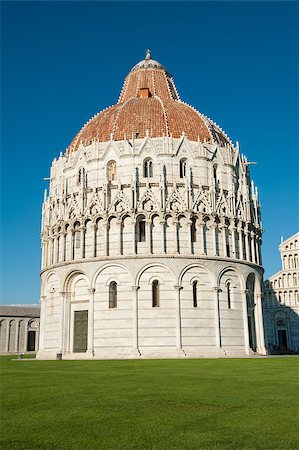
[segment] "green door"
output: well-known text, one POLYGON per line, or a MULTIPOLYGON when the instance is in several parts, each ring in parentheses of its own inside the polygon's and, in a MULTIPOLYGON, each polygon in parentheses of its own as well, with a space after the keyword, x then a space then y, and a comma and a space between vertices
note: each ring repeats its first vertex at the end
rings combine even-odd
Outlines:
POLYGON ((84 310, 82 311, 75 311, 74 314, 74 335, 73 348, 73 352, 79 353, 86 352, 87 350, 88 327, 88 310, 84 310))

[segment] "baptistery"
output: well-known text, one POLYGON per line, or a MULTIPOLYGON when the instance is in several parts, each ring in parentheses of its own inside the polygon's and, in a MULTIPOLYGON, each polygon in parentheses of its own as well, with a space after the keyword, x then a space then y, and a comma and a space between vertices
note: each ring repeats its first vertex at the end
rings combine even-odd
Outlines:
POLYGON ((39 358, 159 358, 265 354, 261 292, 263 272, 261 257, 262 230, 257 189, 250 180, 249 163, 220 127, 193 107, 181 100, 171 75, 160 63, 152 59, 149 50, 145 59, 134 66, 126 77, 117 103, 99 112, 83 126, 64 153, 54 160, 51 168, 49 190, 45 192, 42 214, 42 232, 41 313, 39 358))

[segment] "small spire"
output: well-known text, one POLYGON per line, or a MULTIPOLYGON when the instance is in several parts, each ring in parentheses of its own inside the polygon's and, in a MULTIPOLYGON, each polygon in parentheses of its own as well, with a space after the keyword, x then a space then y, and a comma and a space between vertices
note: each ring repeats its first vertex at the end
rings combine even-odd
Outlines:
POLYGON ((151 50, 150 49, 146 49, 146 55, 145 59, 148 60, 152 59, 151 58, 151 50))

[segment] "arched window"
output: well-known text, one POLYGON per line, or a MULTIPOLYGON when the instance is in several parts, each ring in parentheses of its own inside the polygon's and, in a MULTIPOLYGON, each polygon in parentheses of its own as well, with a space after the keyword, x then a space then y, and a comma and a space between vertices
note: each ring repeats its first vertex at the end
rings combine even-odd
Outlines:
POLYGON ((117 172, 117 167, 116 162, 112 160, 112 161, 109 162, 107 166, 107 175, 108 181, 112 181, 116 180, 117 172))
POLYGON ((149 178, 153 177, 153 162, 150 158, 146 158, 143 165, 143 174, 145 178, 149 178))
POLYGON ((226 285, 227 301, 228 309, 231 309, 231 283, 229 282, 228 281, 226 285))
POLYGON ((193 281, 192 287, 193 293, 193 307, 197 307, 198 306, 197 302, 198 300, 197 289, 198 283, 197 281, 193 281))
POLYGON ((287 256, 285 255, 283 259, 284 263, 284 269, 288 269, 288 263, 287 265, 288 260, 287 262, 287 256))
POLYGON ((138 242, 145 242, 146 240, 146 223, 145 219, 141 217, 141 218, 138 219, 137 224, 137 238, 138 242))
POLYGON ((187 173, 187 160, 186 158, 182 158, 180 161, 179 165, 180 173, 180 178, 185 178, 187 173))
POLYGON ((56 259, 56 263, 60 262, 59 261, 60 251, 60 235, 58 235, 57 238, 57 250, 56 259))
POLYGON ((158 280, 154 280, 152 283, 152 307, 159 307, 160 305, 160 301, 159 282, 158 280))
POLYGON ((76 223, 74 227, 74 234, 75 244, 75 248, 80 248, 81 242, 81 235, 80 228, 79 230, 80 224, 78 223, 76 223))
POLYGON ((109 308, 116 308, 117 306, 117 284, 115 281, 111 281, 109 285, 109 308))

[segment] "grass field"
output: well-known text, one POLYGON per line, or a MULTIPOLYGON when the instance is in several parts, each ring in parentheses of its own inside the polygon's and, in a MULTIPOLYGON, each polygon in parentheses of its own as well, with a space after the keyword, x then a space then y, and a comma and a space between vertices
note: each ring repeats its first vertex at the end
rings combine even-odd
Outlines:
POLYGON ((2 450, 17 449, 169 449, 299 449, 299 357, 254 359, 184 360, 94 361, 11 361, 11 357, 1 357, 1 380, 2 450))

